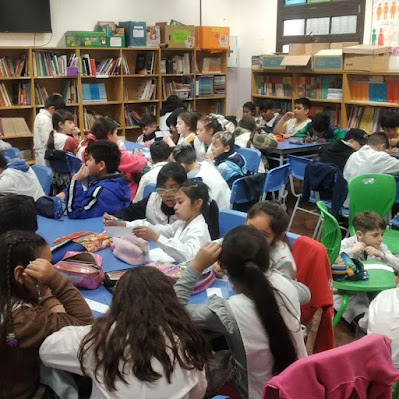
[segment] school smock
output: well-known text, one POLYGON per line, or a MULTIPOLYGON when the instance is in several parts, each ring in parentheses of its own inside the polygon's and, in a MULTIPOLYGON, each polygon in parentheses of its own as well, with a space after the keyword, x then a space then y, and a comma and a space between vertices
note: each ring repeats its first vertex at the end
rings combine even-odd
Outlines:
POLYGON ((188 136, 184 137, 181 134, 179 137, 177 145, 184 144, 182 143, 190 144, 194 145, 194 143, 193 143, 196 137, 196 134, 194 133, 190 133, 188 136))
POLYGON ((312 121, 308 118, 303 121, 298 123, 297 119, 293 118, 284 123, 282 129, 282 134, 285 134, 291 136, 295 135, 298 131, 306 127, 307 124, 311 122, 312 121))
POLYGON ((101 216, 105 213, 113 213, 124 207, 128 206, 130 202, 130 191, 127 180, 123 178, 122 174, 117 172, 103 177, 92 180, 86 188, 81 181, 72 180, 69 186, 65 191, 66 196, 65 201, 67 208, 67 214, 70 219, 83 219, 97 217, 101 216))
POLYGON ((281 116, 279 113, 275 113, 272 119, 268 121, 267 121, 262 118, 263 122, 264 120, 264 124, 260 125, 262 130, 267 133, 273 133, 273 131, 275 127, 281 118, 281 116))
MULTIPOLYGON (((174 288, 180 302, 185 305, 193 319, 200 328, 207 331, 224 334, 232 355, 233 368, 235 372, 233 382, 243 398, 260 398, 264 385, 272 376, 274 360, 270 350, 268 335, 265 331, 257 314, 254 302, 243 294, 235 295, 227 299, 214 295, 209 298, 208 304, 194 305, 188 305, 188 301, 196 283, 202 274, 188 267, 183 273, 182 277, 176 282, 174 288)), ((275 271, 269 271, 266 276, 275 290, 275 296, 280 312, 289 331, 296 349, 298 359, 307 356, 300 321, 300 308, 297 291, 287 279, 275 271)), ((218 370, 213 370, 216 375, 218 370)), ((208 375, 211 380, 212 375, 208 375)))
MULTIPOLYGON (((118 379, 115 383, 116 391, 109 392, 105 385, 101 368, 95 377, 95 366, 93 353, 91 349, 84 358, 85 371, 92 381, 92 392, 90 398, 95 399, 101 398, 118 399, 136 398, 147 399, 196 399, 203 398, 207 384, 204 371, 183 369, 176 361, 171 378, 171 383, 168 382, 164 374, 162 365, 155 359, 150 362, 154 370, 162 376, 154 382, 141 381, 132 373, 132 363, 120 364, 120 369, 124 368, 124 376, 127 384, 118 379)), ((82 340, 91 330, 91 326, 83 327, 66 327, 46 339, 40 348, 40 357, 45 366, 60 369, 74 374, 83 375, 78 358, 78 352, 82 340)))
POLYGON ((198 167, 192 170, 187 173, 187 177, 190 179, 197 177, 201 177, 204 184, 206 184, 209 189, 209 196, 217 203, 219 210, 223 210, 230 209, 230 203, 231 191, 227 183, 220 174, 214 165, 206 161, 200 162, 198 167))
POLYGON ((61 150, 73 153, 75 154, 77 150, 78 146, 78 144, 74 138, 63 133, 58 132, 54 130, 54 148, 57 150, 61 150))
POLYGON ((39 198, 45 195, 38 179, 35 173, 24 160, 18 159, 7 164, 0 176, 0 194, 13 194, 31 196, 35 202, 39 198))
POLYGON ((392 340, 392 361, 399 370, 399 287, 396 288, 383 291, 377 295, 377 296, 371 303, 369 309, 369 314, 367 334, 381 334, 385 335, 392 340))
POLYGON ((185 221, 178 220, 171 224, 167 225, 153 225, 145 220, 138 220, 131 222, 126 222, 126 226, 132 228, 140 226, 147 226, 152 228, 160 235, 156 244, 166 253, 177 261, 180 262, 192 260, 203 244, 211 241, 211 239, 207 224, 202 214, 200 214, 187 225, 185 221))
POLYGON ((327 141, 332 143, 345 138, 346 133, 330 124, 326 131, 322 133, 324 134, 323 135, 319 137, 314 135, 313 130, 313 126, 312 122, 310 122, 303 128, 299 130, 295 133, 293 137, 301 137, 303 138, 310 137, 314 139, 320 138, 324 138, 327 141))
POLYGON ((211 145, 207 146, 202 142, 200 141, 198 137, 196 137, 194 141, 194 147, 196 154, 197 159, 199 160, 203 160, 206 154, 207 155, 211 155, 212 153, 211 148, 212 146, 211 145))
POLYGON ((277 270, 291 279, 294 280, 296 279, 296 275, 297 269, 295 261, 291 251, 287 243, 283 241, 279 240, 270 247, 270 255, 271 265, 270 265, 273 269, 277 270))
POLYGON ((53 129, 52 122, 52 116, 50 112, 46 109, 40 109, 39 113, 36 116, 34 123, 34 130, 33 137, 35 156, 35 160, 36 164, 41 165, 46 165, 44 157, 46 148, 50 133, 53 129))

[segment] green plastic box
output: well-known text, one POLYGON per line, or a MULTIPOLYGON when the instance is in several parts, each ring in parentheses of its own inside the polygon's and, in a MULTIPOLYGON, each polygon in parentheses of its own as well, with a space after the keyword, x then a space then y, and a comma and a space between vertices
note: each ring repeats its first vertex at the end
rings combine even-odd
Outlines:
POLYGON ((79 31, 78 31, 69 31, 65 33, 65 39, 66 47, 94 47, 98 48, 104 47, 108 47, 107 36, 104 32, 79 31))

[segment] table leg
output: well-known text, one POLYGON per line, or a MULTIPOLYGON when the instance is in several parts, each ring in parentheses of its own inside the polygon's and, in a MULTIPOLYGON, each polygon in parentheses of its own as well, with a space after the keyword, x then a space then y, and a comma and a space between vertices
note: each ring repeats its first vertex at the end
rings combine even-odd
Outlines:
POLYGON ((283 166, 284 162, 284 154, 280 154, 279 166, 283 166))
POLYGON ((333 327, 335 328, 339 322, 347 308, 349 300, 349 296, 348 294, 344 294, 343 297, 343 302, 340 309, 339 310, 335 316, 333 320, 333 327))

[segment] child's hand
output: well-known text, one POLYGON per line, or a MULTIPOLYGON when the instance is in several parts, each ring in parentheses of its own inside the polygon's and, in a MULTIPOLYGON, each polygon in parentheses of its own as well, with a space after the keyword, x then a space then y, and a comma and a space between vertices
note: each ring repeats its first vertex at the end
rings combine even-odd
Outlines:
POLYGON ((305 143, 309 143, 313 142, 313 141, 312 137, 308 136, 305 138, 305 143))
POLYGON ((283 117, 284 120, 288 120, 294 118, 295 116, 293 112, 292 111, 288 111, 283 117))
POLYGON ((103 216, 103 221, 104 225, 109 226, 117 226, 124 227, 126 226, 126 222, 115 217, 106 213, 103 216))
POLYGON ((385 259, 385 254, 381 251, 376 249, 376 248, 370 246, 366 246, 368 247, 365 247, 365 252, 370 256, 374 256, 378 257, 382 259, 385 259))
POLYGON ((163 139, 170 147, 174 147, 175 145, 175 144, 172 139, 171 136, 164 136, 163 139))
POLYGON ((398 138, 393 138, 389 139, 389 141, 390 147, 394 147, 398 144, 399 140, 398 138))
POLYGON ((84 163, 79 170, 72 178, 74 180, 81 181, 87 178, 89 174, 89 170, 87 166, 84 163))
POLYGON ((153 229, 147 226, 138 226, 133 229, 133 233, 138 237, 146 240, 150 240, 155 242, 158 241, 160 234, 158 233, 153 229))
POLYGON ((215 263, 218 259, 220 255, 221 251, 221 245, 216 242, 210 242, 203 245, 200 249, 191 263, 191 268, 198 271, 202 273, 205 269, 215 263))
POLYGON ((37 259, 31 262, 25 269, 22 276, 28 276, 35 279, 40 283, 48 286, 53 279, 56 273, 56 270, 51 263, 46 260, 41 258, 37 258, 37 259))
POLYGON ((321 137, 316 140, 318 143, 324 143, 328 141, 324 138, 322 137, 321 137))
POLYGON ((352 253, 355 254, 359 253, 364 252, 366 247, 365 243, 361 242, 357 242, 353 247, 352 249, 352 253))
POLYGON ((224 273, 221 267, 219 262, 217 261, 212 265, 212 269, 216 277, 220 279, 223 278, 224 274, 224 273))

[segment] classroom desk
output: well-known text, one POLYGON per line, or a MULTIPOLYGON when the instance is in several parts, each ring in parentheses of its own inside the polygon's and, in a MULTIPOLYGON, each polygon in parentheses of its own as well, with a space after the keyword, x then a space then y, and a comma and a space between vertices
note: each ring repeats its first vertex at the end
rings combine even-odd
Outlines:
POLYGON ((317 156, 318 151, 321 146, 330 144, 329 142, 325 143, 320 143, 312 142, 314 143, 294 144, 290 143, 288 139, 287 139, 282 142, 279 142, 277 148, 270 150, 268 154, 266 155, 268 159, 279 161, 279 166, 283 165, 287 155, 301 153, 301 157, 312 158, 318 157, 317 156))

